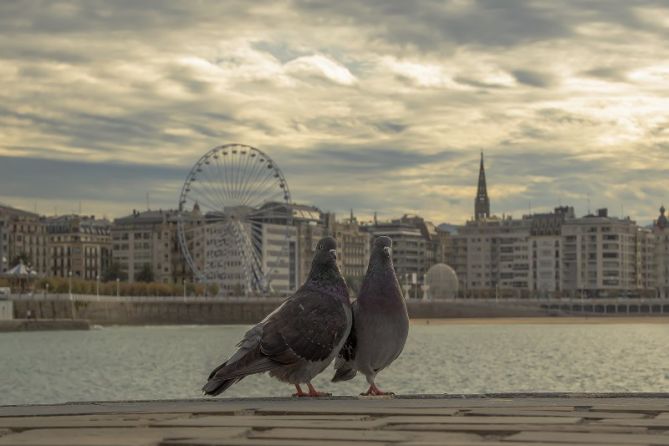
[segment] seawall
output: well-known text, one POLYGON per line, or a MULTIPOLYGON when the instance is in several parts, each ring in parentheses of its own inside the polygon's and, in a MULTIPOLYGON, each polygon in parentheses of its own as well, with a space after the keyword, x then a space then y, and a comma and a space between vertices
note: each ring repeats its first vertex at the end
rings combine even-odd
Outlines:
POLYGON ((177 298, 153 301, 126 299, 121 300, 100 298, 100 300, 30 299, 14 301, 14 317, 25 317, 29 310, 37 319, 69 318, 88 320, 91 324, 108 325, 163 325, 186 324, 247 324, 259 321, 276 308, 282 299, 267 299, 248 301, 208 301, 201 299, 187 301, 177 298))
MULTIPOLYGON (((85 296, 78 296, 72 300, 65 296, 55 296, 48 298, 15 298, 14 303, 14 318, 25 318, 29 314, 38 319, 86 319, 92 324, 109 325, 214 324, 249 324, 261 320, 283 301, 279 298, 248 299, 176 298, 124 298, 85 296)), ((510 306, 471 302, 409 301, 408 306, 410 317, 419 319, 434 318, 459 318, 476 317, 480 318, 545 316, 559 313, 534 306, 510 306)))
MULTIPOLYGON (((14 297, 14 318, 27 318, 29 314, 36 319, 86 319, 92 324, 111 325, 210 324, 250 324, 261 320, 282 302, 282 298, 226 298, 138 297, 80 296, 54 295, 47 297, 14 297)), ((638 299, 620 300, 613 302, 582 303, 578 301, 558 302, 531 300, 500 301, 471 299, 467 300, 431 301, 408 300, 409 317, 416 319, 445 318, 502 318, 588 315, 586 316, 669 316, 669 301, 643 301, 638 299)))

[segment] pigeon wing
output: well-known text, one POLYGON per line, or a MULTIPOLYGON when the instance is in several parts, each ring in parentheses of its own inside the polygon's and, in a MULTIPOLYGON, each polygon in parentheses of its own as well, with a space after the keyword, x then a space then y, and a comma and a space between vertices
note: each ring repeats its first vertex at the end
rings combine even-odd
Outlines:
POLYGON ((337 297, 314 290, 301 289, 284 306, 266 322, 261 343, 261 351, 274 361, 284 364, 292 363, 302 359, 310 361, 321 361, 330 357, 334 350, 349 330, 349 322, 343 304, 337 297))
POLYGON ((353 320, 350 332, 337 357, 335 360, 335 374, 331 381, 335 382, 349 380, 353 378, 356 375, 357 371, 355 367, 355 360, 357 349, 357 339, 355 326, 356 322, 356 315, 358 308, 356 300, 352 306, 352 310, 353 320))

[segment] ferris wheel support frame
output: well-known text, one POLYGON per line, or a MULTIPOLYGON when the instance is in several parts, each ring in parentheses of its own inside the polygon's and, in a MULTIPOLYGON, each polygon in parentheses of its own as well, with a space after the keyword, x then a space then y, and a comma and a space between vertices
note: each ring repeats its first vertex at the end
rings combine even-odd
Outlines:
MULTIPOLYGON (((214 217, 221 221, 212 223, 212 227, 222 223, 224 230, 230 231, 232 242, 242 258, 246 289, 255 289, 262 293, 268 293, 271 289, 272 276, 279 266, 279 262, 287 253, 290 243, 292 220, 292 202, 287 181, 278 165, 262 150, 243 144, 226 144, 212 148, 199 158, 190 170, 182 187, 179 197, 179 216, 177 220, 179 246, 184 259, 198 281, 206 283, 219 281, 207 275, 207 271, 198 267, 188 246, 189 242, 185 222, 187 211, 184 207, 188 200, 188 194, 198 180, 204 179, 207 184, 214 183, 211 175, 217 174, 221 178, 232 180, 232 186, 215 190, 209 190, 207 194, 202 195, 203 202, 194 202, 209 209, 214 217), (282 206, 286 206, 284 242, 274 261, 262 258, 262 243, 263 213, 282 206), (247 206, 254 210, 249 213, 248 232, 244 227, 244 222, 225 217, 225 205, 215 205, 230 202, 235 206, 247 206), (233 154, 251 152, 243 161, 238 161, 237 167, 219 163, 218 153, 227 154, 226 150, 230 150, 233 154), (254 201, 259 196, 270 193, 278 184, 284 201, 279 200, 266 208, 267 202, 254 201), (261 177, 262 167, 254 173, 255 177, 244 176, 244 169, 256 169, 252 165, 256 156, 263 166, 272 170, 273 175, 261 177), (207 169, 212 158, 216 161, 216 172, 210 175, 207 169), (255 181, 259 182, 258 190, 254 190, 249 187, 255 181), (258 229, 260 239, 256 239, 258 229)), ((205 249, 208 242, 208 218, 206 213, 202 218, 202 227, 196 236, 204 239, 205 249)), ((225 249, 227 239, 223 238, 217 252, 225 249)), ((218 267, 224 268, 219 260, 218 267)))

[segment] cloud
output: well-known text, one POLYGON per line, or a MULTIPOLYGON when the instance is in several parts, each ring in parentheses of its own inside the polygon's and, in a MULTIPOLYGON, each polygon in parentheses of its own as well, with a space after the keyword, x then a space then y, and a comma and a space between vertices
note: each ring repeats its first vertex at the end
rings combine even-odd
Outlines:
POLYGON ((418 87, 445 87, 454 85, 452 80, 440 65, 434 64, 428 64, 403 60, 396 60, 389 57, 385 62, 388 68, 394 75, 411 83, 418 87))
POLYGON ((517 81, 522 84, 528 85, 534 87, 540 87, 544 88, 549 87, 553 85, 555 81, 552 75, 531 70, 513 70, 512 74, 517 81))
POLYGON ((311 15, 345 17, 355 22, 361 27, 371 29, 372 36, 398 46, 410 46, 423 50, 430 50, 464 44, 474 44, 496 46, 509 46, 539 39, 566 37, 571 34, 569 26, 563 21, 555 18, 560 16, 560 8, 552 7, 547 1, 540 4, 521 1, 506 1, 503 5, 495 1, 423 1, 419 7, 408 2, 385 2, 381 0, 365 2, 341 2, 313 1, 305 0, 294 2, 299 9, 311 15))
POLYGON ((343 2, 290 0, 247 2, 187 2, 167 0, 157 4, 124 0, 116 2, 63 0, 58 2, 30 0, 0 2, 0 197, 14 205, 85 202, 110 215, 120 215, 144 204, 146 191, 157 206, 172 206, 188 168, 207 150, 222 143, 239 142, 265 149, 286 173, 294 199, 342 213, 353 207, 362 215, 396 216, 405 212, 416 212, 436 221, 462 222, 471 215, 480 151, 485 151, 494 212, 521 214, 532 208, 548 210, 561 201, 584 212, 588 196, 598 206, 624 207, 633 217, 646 221, 656 216, 658 203, 667 202, 660 166, 669 162, 668 100, 666 90, 669 58, 666 3, 651 0, 573 1, 466 0, 403 2, 343 2))
POLYGON ((341 85, 353 85, 357 80, 346 67, 327 57, 322 55, 313 55, 311 56, 303 56, 292 60, 285 65, 285 69, 287 73, 299 76, 303 75, 307 75, 320 77, 341 85))
POLYGON ((597 67, 585 71, 581 74, 588 76, 604 80, 621 82, 627 80, 626 69, 618 67, 597 67))
POLYGON ((33 203, 39 203, 40 211, 49 214, 56 208, 63 212, 69 212, 78 208, 78 203, 85 202, 85 212, 101 215, 120 216, 130 212, 134 208, 145 208, 148 194, 155 208, 174 208, 178 200, 178 191, 186 176, 190 166, 177 167, 135 163, 128 164, 107 162, 103 163, 57 160, 31 157, 3 157, 0 166, 0 176, 2 183, 0 194, 0 201, 12 202, 20 198, 23 207, 32 209, 33 203))

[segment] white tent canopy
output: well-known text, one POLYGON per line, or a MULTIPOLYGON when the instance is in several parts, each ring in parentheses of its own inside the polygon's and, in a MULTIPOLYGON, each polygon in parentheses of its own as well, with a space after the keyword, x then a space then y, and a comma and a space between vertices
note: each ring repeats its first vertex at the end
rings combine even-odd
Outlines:
POLYGON ((26 266, 21 262, 7 271, 1 275, 4 277, 15 278, 28 278, 36 276, 38 273, 31 268, 26 266))

